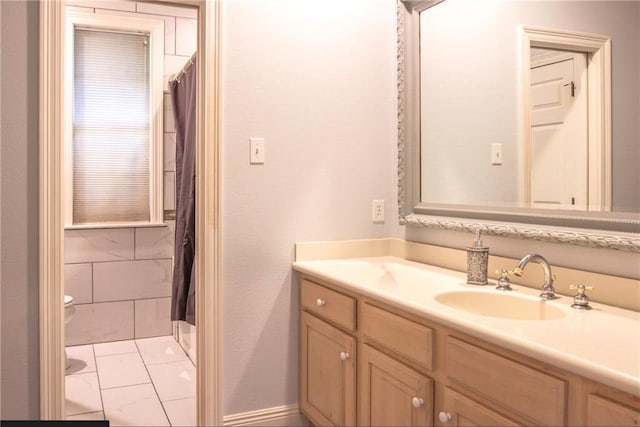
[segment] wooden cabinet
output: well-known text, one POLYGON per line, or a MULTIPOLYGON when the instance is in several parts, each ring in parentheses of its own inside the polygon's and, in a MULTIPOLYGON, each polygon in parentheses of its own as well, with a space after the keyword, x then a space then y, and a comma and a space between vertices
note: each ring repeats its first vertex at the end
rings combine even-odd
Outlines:
POLYGON ((301 318, 301 350, 300 407, 303 413, 309 417, 314 424, 319 425, 352 426, 356 424, 356 344, 354 338, 314 316, 303 311, 301 318))
POLYGON ((419 373, 368 345, 364 345, 360 359, 360 379, 358 424, 366 426, 426 426, 433 425, 433 381, 426 376, 419 373))
POLYGON ((566 425, 568 385, 566 381, 477 346, 451 336, 446 336, 446 350, 445 373, 451 383, 492 401, 498 406, 524 420, 528 420, 534 425, 548 425, 553 426, 566 425))
POLYGON ((516 426, 521 425, 514 421, 459 393, 449 388, 445 388, 443 404, 443 409, 437 413, 438 420, 442 425, 451 426, 516 426))
POLYGON ((356 426, 356 358, 357 347, 356 340, 351 334, 356 328, 356 304, 355 299, 336 291, 303 278, 301 292, 301 340, 300 363, 300 409, 315 425, 356 426))
POLYGON ((432 370, 433 340, 433 329, 368 303, 363 303, 361 307, 362 319, 362 332, 366 341, 373 343, 428 370, 432 370))
POLYGON ((591 393, 588 397, 587 421, 586 425, 591 426, 640 426, 640 412, 624 405, 591 393))
POLYGON ((591 382, 586 382, 586 421, 583 425, 592 426, 640 426, 640 397, 627 394, 603 385, 591 382))
POLYGON ((640 426, 640 396, 629 395, 550 365, 497 346, 389 305, 341 288, 304 277, 301 282, 300 409, 314 425, 409 426, 559 426, 563 425, 596 426, 640 426))
POLYGON ((301 291, 301 304, 302 308, 348 331, 355 331, 356 305, 355 299, 353 298, 305 279, 303 279, 301 291))

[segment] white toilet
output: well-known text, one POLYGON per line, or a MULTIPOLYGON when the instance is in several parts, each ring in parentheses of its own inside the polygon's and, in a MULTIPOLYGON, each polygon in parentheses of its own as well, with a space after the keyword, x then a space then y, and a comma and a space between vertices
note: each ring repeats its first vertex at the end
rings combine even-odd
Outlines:
MULTIPOLYGON (((64 308, 65 322, 65 326, 71 319, 75 311, 74 298, 65 294, 64 299, 64 308)), ((66 348, 65 350, 65 368, 69 368, 70 364, 66 354, 66 348)))

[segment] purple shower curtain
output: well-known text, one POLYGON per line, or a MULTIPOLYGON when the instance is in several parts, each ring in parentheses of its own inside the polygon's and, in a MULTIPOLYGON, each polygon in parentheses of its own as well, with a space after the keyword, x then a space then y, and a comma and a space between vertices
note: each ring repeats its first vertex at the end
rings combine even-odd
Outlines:
POLYGON ((184 320, 195 326, 195 275, 194 268, 195 246, 195 144, 196 122, 196 68, 195 55, 190 64, 177 78, 169 83, 171 92, 176 130, 176 218, 175 241, 175 258, 172 287, 171 314, 171 320, 184 320))

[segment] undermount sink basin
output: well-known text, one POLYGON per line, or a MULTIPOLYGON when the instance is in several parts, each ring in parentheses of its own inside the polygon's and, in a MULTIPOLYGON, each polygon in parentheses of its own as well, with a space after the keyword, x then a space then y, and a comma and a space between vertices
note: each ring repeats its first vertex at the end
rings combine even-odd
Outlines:
POLYGON ((517 320, 552 320, 564 317, 565 313, 562 309, 536 297, 518 294, 478 290, 461 290, 441 293, 435 296, 436 301, 452 308, 474 314, 517 320))

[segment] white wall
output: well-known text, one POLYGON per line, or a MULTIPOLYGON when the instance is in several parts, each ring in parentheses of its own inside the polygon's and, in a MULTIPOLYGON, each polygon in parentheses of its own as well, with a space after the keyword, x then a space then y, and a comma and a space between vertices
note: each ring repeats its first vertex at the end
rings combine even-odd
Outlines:
POLYGON ((38 324, 38 15, 38 2, 1 2, 0 4, 1 16, 1 107, 1 176, 0 180, 2 241, 1 246, 1 311, 0 386, 2 397, 0 404, 1 419, 39 419, 39 347, 38 324))
MULTIPOLYGON (((0 289, 2 288, 1 284, 3 280, 2 271, 2 262, 0 262, 0 289)), ((0 130, 2 129, 2 102, 0 102, 0 130)), ((2 57, 0 54, 0 82, 2 82, 2 57)), ((0 176, 2 176, 2 150, 0 149, 0 176)), ((1 213, 2 199, 2 187, 0 184, 0 211, 1 213)), ((0 218, 0 242, 2 241, 2 222, 0 218)), ((0 243, 0 258, 3 262, 2 253, 2 244, 0 243)), ((2 31, 0 31, 0 49, 2 45, 2 31)), ((0 24, 2 21, 2 9, 0 5, 0 24)), ((2 400, 2 387, 0 387, 0 403, 2 400)), ((2 135, 0 131, 0 148, 2 146, 2 135)), ((2 407, 0 404, 0 419, 2 419, 2 407)), ((1 94, 2 92, 2 85, 0 85, 0 101, 2 98, 1 94)), ((1 348, 0 351, 0 357, 2 357, 1 354, 1 348)), ((0 305, 2 299, 0 297, 0 305)), ((1 327, 1 321, 0 323, 0 329, 1 327)))
POLYGON ((326 0, 321 2, 280 0, 233 0, 223 4, 223 169, 224 329, 224 414, 230 414, 297 402, 298 328, 298 290, 291 272, 294 244, 298 241, 384 237, 392 234, 397 222, 396 191, 396 17, 395 0, 326 0), (249 166, 249 137, 264 137, 266 141, 266 163, 262 166, 249 166), (371 223, 371 203, 373 199, 385 199, 387 223, 380 225, 371 223))

